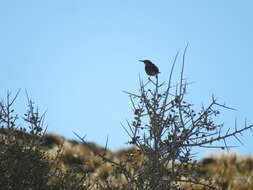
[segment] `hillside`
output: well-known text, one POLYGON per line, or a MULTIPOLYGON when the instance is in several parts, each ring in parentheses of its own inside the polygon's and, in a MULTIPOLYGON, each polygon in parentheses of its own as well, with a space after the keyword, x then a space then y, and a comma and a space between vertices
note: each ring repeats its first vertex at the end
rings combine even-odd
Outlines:
MULTIPOLYGON (((37 179, 41 182, 40 186, 32 189, 42 189, 43 185, 48 189, 90 189, 94 190, 99 189, 135 189, 135 187, 128 183, 121 171, 112 162, 121 163, 130 166, 126 168, 134 174, 134 170, 140 170, 145 159, 134 147, 126 149, 121 149, 115 152, 108 150, 89 142, 80 142, 72 140, 68 140, 56 134, 46 134, 45 136, 33 138, 33 135, 19 131, 9 131, 2 129, 1 144, 5 143, 9 141, 9 144, 4 144, 5 148, 1 146, 1 163, 0 161, 1 170, 8 169, 0 180, 1 186, 11 189, 16 189, 10 184, 19 181, 24 181, 31 172, 33 176, 44 180, 37 179), (28 141, 34 143, 31 150, 27 143, 28 141), (101 158, 98 154, 102 155, 107 159, 109 159, 113 162, 101 158), (10 163, 3 159, 4 158, 9 159, 10 163), (47 174, 47 176, 41 176, 47 174)), ((221 190, 246 190, 253 189, 253 157, 242 157, 234 153, 228 153, 205 158, 198 162, 199 168, 198 172, 200 176, 211 176, 214 184, 218 185, 221 190)), ((190 190, 200 190, 205 189, 200 185, 190 185, 182 182, 181 186, 190 190)), ((26 187, 36 185, 32 182, 28 181, 26 187)))

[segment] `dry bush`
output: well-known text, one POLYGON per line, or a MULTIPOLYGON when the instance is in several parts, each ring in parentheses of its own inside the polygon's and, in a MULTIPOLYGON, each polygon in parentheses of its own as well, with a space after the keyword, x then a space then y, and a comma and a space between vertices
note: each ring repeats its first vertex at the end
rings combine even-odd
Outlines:
MULTIPOLYGON (((245 127, 238 129, 236 125, 234 130, 230 130, 224 131, 223 123, 217 123, 215 119, 220 114, 222 109, 233 109, 221 104, 213 96, 210 103, 207 107, 202 106, 201 110, 197 111, 194 109, 193 105, 185 100, 188 84, 184 77, 184 70, 186 47, 184 52, 179 82, 173 85, 171 81, 174 68, 178 55, 177 54, 173 63, 168 82, 160 82, 157 75, 155 79, 150 78, 145 82, 139 78, 139 89, 138 93, 125 92, 129 95, 131 101, 134 118, 132 122, 127 121, 125 125, 121 124, 130 138, 129 143, 134 146, 136 150, 131 153, 126 155, 123 160, 116 161, 107 157, 103 154, 98 153, 97 155, 103 158, 104 162, 112 164, 115 168, 116 175, 123 174, 128 184, 134 189, 159 190, 172 189, 174 190, 194 188, 218 189, 227 187, 224 182, 214 184, 215 180, 212 175, 201 175, 199 164, 194 159, 193 149, 197 147, 211 149, 209 148, 226 149, 232 148, 225 141, 232 136, 241 142, 237 135, 247 130, 251 130, 252 126, 245 123, 245 127), (143 159, 138 163, 134 162, 134 159, 141 156, 143 159)), ((82 140, 85 144, 85 140, 76 134, 82 140)))
POLYGON ((33 103, 29 100, 27 112, 22 118, 28 124, 29 134, 26 132, 26 128, 19 128, 16 126, 16 122, 20 117, 14 113, 14 109, 12 107, 14 102, 17 97, 18 93, 16 95, 12 100, 11 95, 8 91, 7 95, 6 102, 2 101, 0 104, 0 124, 1 128, 0 149, 0 172, 2 175, 0 179, 1 188, 14 190, 17 189, 28 189, 32 187, 38 189, 47 189, 46 186, 49 176, 47 175, 50 169, 45 158, 47 158, 43 151, 39 150, 39 145, 41 142, 39 138, 43 135, 42 130, 43 120, 43 116, 40 116, 36 109, 33 107, 33 103))
POLYGON ((10 190, 27 190, 31 189, 40 190, 67 190, 71 189, 76 190, 85 189, 89 186, 84 183, 86 179, 86 171, 82 171, 80 175, 80 169, 77 167, 68 168, 64 171, 62 167, 62 147, 63 139, 56 135, 44 135, 44 114, 40 115, 38 108, 34 108, 34 103, 28 98, 27 112, 22 116, 16 114, 13 105, 18 95, 18 92, 12 99, 10 91, 8 92, 5 101, 0 102, 0 175, 1 173, 0 184, 1 189, 10 190), (50 151, 51 149, 57 147, 55 151, 50 151), (17 126, 18 123, 23 126, 17 126))

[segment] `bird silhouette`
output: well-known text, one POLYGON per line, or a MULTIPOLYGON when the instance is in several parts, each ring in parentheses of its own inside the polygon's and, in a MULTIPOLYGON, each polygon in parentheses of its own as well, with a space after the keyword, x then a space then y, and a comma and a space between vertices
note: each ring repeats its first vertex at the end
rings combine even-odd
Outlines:
POLYGON ((139 60, 139 61, 144 63, 145 65, 145 70, 147 74, 147 75, 151 76, 155 76, 160 73, 159 70, 159 68, 153 63, 149 60, 139 60))

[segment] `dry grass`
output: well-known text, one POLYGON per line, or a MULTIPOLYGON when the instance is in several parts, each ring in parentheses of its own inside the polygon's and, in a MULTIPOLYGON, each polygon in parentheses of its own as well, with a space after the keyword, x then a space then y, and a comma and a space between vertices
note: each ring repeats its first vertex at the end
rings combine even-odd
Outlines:
MULTIPOLYGON (((65 139, 57 135, 47 135, 48 139, 53 143, 46 142, 47 146, 42 147, 52 155, 57 155, 58 146, 62 144, 62 155, 60 158, 59 166, 61 166, 63 170, 76 166, 83 167, 84 171, 88 172, 90 177, 90 181, 97 182, 93 189, 107 189, 104 187, 119 188, 126 187, 127 182, 123 175, 116 172, 116 168, 113 164, 106 162, 99 158, 91 148, 82 143, 65 140, 65 139)), ((212 176, 215 185, 218 186, 222 190, 246 190, 253 189, 253 157, 242 157, 235 153, 213 154, 199 162, 200 171, 199 174, 212 176)), ((106 150, 107 157, 109 157, 119 164, 119 162, 129 164, 129 171, 135 169, 131 167, 135 164, 136 168, 140 168, 144 159, 142 155, 138 154, 134 147, 127 149, 123 149, 113 152, 106 150), (129 162, 132 162, 130 167, 129 162)), ((182 184, 182 186, 189 190, 204 190, 203 186, 197 185, 182 184)), ((105 151, 102 147, 92 144, 93 149, 102 153, 105 151)), ((131 185, 127 187, 131 189, 131 185)))
MULTIPOLYGON (((126 178, 116 165, 108 162, 97 155, 97 153, 102 154, 116 163, 125 164, 127 171, 133 175, 143 169, 145 160, 146 158, 138 152, 136 148, 132 147, 113 152, 97 145, 94 143, 84 143, 66 139, 56 134, 46 134, 43 138, 40 148, 47 155, 45 158, 52 170, 56 169, 65 175, 71 176, 71 180, 75 179, 74 182, 81 180, 85 185, 90 187, 91 190, 130 189, 137 189, 133 184, 129 184, 126 178)), ((243 157, 233 152, 230 153, 212 154, 198 162, 199 167, 199 171, 198 175, 203 176, 211 176, 214 184, 220 190, 248 190, 253 189, 253 157, 243 157)), ((187 190, 204 190, 203 185, 194 185, 185 183, 181 183, 181 187, 187 190)), ((52 176, 48 184, 59 183, 59 177, 52 176)), ((23 133, 22 135, 24 139, 16 139, 19 144, 25 139, 29 138, 29 134, 23 133)), ((2 130, 0 135, 3 140, 8 131, 2 130)), ((171 163, 166 163, 166 167, 171 167, 171 163)), ((207 183, 202 181, 203 184, 207 183)))

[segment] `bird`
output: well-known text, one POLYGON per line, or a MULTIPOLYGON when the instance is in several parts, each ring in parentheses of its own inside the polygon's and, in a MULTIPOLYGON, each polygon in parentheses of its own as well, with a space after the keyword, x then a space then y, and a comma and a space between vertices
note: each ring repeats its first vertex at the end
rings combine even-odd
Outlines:
POLYGON ((144 63, 145 65, 145 70, 147 74, 147 75, 152 76, 157 76, 157 74, 161 73, 159 72, 159 68, 153 63, 149 60, 139 60, 139 61, 144 63))

